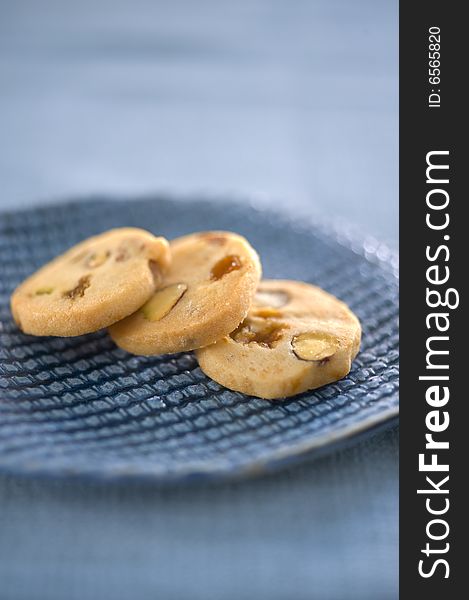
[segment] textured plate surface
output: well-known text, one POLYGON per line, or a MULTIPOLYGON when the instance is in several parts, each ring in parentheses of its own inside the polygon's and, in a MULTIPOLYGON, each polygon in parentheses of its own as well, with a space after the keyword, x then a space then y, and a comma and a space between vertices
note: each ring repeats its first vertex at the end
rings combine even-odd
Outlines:
POLYGON ((116 478, 145 477, 163 482, 253 472, 267 467, 272 468, 308 452, 318 451, 396 417, 398 410, 398 287, 393 254, 372 240, 364 241, 351 240, 343 231, 312 224, 296 223, 274 214, 256 211, 247 205, 201 200, 180 202, 160 197, 126 201, 96 199, 11 213, 0 213, 0 469, 12 472, 116 478), (9 309, 9 296, 19 282, 46 261, 85 237, 115 226, 139 226, 170 238, 201 229, 231 229, 245 235, 261 254, 265 277, 300 279, 319 285, 348 303, 362 321, 363 346, 349 376, 338 383, 279 402, 269 402, 227 390, 202 374, 192 353, 158 357, 134 357, 115 347, 105 332, 69 339, 24 336, 13 323, 9 309))

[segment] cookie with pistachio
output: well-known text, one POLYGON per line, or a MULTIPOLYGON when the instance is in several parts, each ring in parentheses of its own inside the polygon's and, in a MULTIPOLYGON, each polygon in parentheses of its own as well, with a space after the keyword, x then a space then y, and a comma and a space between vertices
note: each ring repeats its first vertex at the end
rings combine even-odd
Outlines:
POLYGON ((213 343, 237 327, 246 316, 256 291, 261 275, 261 265, 257 254, 246 239, 238 234, 222 231, 209 231, 180 237, 170 243, 172 262, 161 288, 134 314, 110 327, 109 331, 112 338, 118 346, 134 354, 152 355, 188 351, 213 343))
POLYGON ((361 327, 357 318, 345 304, 330 294, 315 286, 302 282, 283 280, 264 280, 260 284, 252 306, 245 320, 227 336, 213 344, 197 350, 197 356, 201 369, 214 380, 231 389, 262 398, 271 399, 288 397, 342 379, 350 370, 352 361, 358 353, 361 336, 361 327))
POLYGON ((13 293, 11 299, 11 310, 17 325, 26 333, 39 336, 76 336, 96 331, 124 318, 134 312, 148 300, 160 285, 170 262, 169 244, 165 238, 157 237, 142 229, 134 228, 118 228, 89 238, 73 247, 44 266, 24 281, 13 293))

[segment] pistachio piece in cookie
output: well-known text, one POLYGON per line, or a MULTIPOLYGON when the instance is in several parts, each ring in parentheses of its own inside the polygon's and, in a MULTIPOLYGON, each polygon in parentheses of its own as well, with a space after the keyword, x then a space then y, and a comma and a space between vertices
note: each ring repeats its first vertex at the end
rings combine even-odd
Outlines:
POLYGON ((257 254, 245 238, 235 233, 218 231, 191 234, 175 239, 170 244, 172 262, 161 287, 145 305, 134 314, 109 328, 109 332, 116 344, 131 353, 148 355, 172 353, 191 350, 212 343, 233 331, 246 316, 260 280, 261 268, 257 254))
POLYGON ((342 379, 350 370, 352 361, 358 353, 361 336, 361 328, 358 319, 346 305, 330 294, 317 287, 302 282, 283 280, 264 280, 260 284, 252 306, 245 320, 229 335, 209 346, 197 350, 197 357, 201 368, 208 376, 228 388, 261 398, 272 399, 288 397, 342 379))
POLYGON ((139 228, 122 228, 111 230, 83 241, 47 264, 23 282, 14 292, 11 298, 12 314, 19 327, 26 333, 34 335, 73 336, 89 333, 110 325, 131 314, 145 303, 160 286, 170 263, 169 243, 164 239, 139 228))

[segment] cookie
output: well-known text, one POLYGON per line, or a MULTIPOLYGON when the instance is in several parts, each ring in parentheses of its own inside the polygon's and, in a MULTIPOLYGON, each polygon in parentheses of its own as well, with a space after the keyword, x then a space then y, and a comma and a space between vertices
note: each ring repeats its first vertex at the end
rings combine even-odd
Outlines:
POLYGON ((315 286, 300 282, 283 280, 263 280, 260 285, 253 304, 246 319, 229 335, 211 345, 197 350, 197 356, 201 369, 211 378, 230 389, 267 399, 275 399, 294 395, 342 379, 350 370, 352 361, 358 353, 362 329, 358 320, 345 304, 330 294, 315 286))
POLYGON ((132 353, 147 355, 173 353, 195 349, 212 343, 236 328, 246 315, 256 291, 261 275, 261 266, 256 252, 242 236, 230 232, 214 231, 193 234, 175 239, 170 244, 172 262, 161 289, 135 314, 112 326, 109 331, 112 338, 118 346, 132 353))
POLYGON ((92 332, 112 324, 131 314, 146 302, 161 283, 163 276, 169 265, 170 260, 169 243, 163 238, 154 236, 145 230, 134 228, 122 228, 111 230, 81 242, 47 264, 23 282, 14 292, 11 298, 11 309, 15 321, 25 333, 41 336, 75 336, 92 332))

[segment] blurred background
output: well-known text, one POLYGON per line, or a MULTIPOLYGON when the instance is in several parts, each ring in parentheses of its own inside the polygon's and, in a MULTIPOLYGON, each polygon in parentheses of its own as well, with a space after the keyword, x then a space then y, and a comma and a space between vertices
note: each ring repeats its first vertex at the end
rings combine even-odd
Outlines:
POLYGON ((224 0, 128 1, 0 0, 0 127, 2 146, 0 151, 1 205, 11 206, 90 193, 140 194, 157 190, 186 195, 201 192, 224 196, 234 194, 267 204, 338 216, 364 226, 366 232, 397 240, 397 41, 397 2, 393 0, 296 0, 224 0))
MULTIPOLYGON (((0 210, 99 193, 127 197, 164 191, 188 200, 192 195, 232 198, 290 213, 340 219, 395 247, 398 240, 398 9, 396 0, 266 0, 134 1, 0 0, 0 210)), ((0 475, 0 600, 141 598, 262 599, 377 600, 397 597, 398 439, 394 430, 315 462, 257 480, 188 489, 159 490, 144 486, 116 487, 76 482, 30 481, 0 475)))

